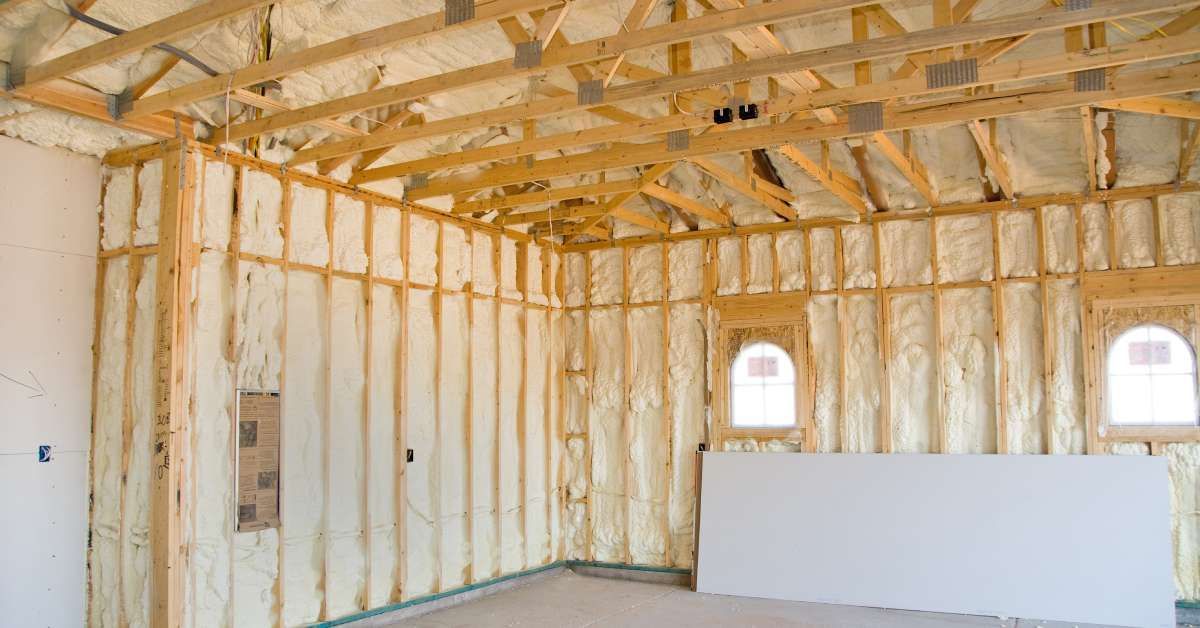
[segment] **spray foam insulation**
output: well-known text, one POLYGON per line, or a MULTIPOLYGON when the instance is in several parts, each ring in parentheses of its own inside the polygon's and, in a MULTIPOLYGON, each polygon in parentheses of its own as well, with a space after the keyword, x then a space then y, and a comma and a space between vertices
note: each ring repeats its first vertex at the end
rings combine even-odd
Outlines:
POLYGON ((881 263, 884 287, 892 287, 932 284, 932 269, 930 257, 931 246, 929 224, 927 220, 904 220, 881 223, 882 255, 881 263))
POLYGON ((1200 193, 1184 193, 1161 196, 1158 200, 1164 263, 1168 265, 1195 264, 1200 262, 1200 193))
POLYGON ((1003 300, 1004 308, 1004 355, 1007 372, 1007 452, 1014 454, 1038 454, 1044 452, 1046 389, 1045 391, 1042 309, 1040 286, 1033 283, 1015 283, 1004 286, 1003 300))
POLYGON ((875 253, 873 229, 870 225, 855 225, 846 227, 840 229, 843 253, 843 287, 847 289, 874 288, 876 280, 875 265, 875 253))
POLYGON ((1005 278, 1038 276, 1038 255, 1037 251, 1038 241, 1036 218, 1035 211, 1012 211, 1000 213, 997 218, 999 226, 1000 264, 1000 276, 1005 278))
POLYGON ((788 231, 777 234, 776 239, 776 252, 779 268, 779 290, 784 291, 804 290, 805 286, 804 235, 799 231, 788 231))
POLYGON ((817 450, 824 453, 838 452, 841 447, 839 424, 840 404, 840 393, 838 386, 840 367, 838 345, 838 305, 836 296, 821 295, 812 297, 808 306, 808 323, 809 341, 812 346, 813 363, 810 367, 814 369, 816 378, 815 396, 813 402, 816 428, 817 450))
POLYGON ((747 294, 759 294, 769 292, 773 289, 773 278, 774 252, 770 234, 757 234, 747 237, 747 250, 749 258, 749 272, 747 288, 747 294))
POLYGON ((874 295, 852 295, 847 297, 843 310, 845 320, 842 324, 846 330, 846 349, 843 354, 846 365, 844 400, 845 441, 843 445, 846 452, 861 453, 873 453, 881 450, 881 440, 878 432, 879 414, 881 404, 877 301, 874 295))
POLYGON ((893 451, 903 453, 931 453, 936 444, 937 434, 937 362, 932 294, 923 293, 894 295, 890 297, 891 353, 888 359, 892 390, 907 391, 902 395, 891 395, 891 405, 893 451))
POLYGON ((1062 205, 1049 205, 1040 209, 1044 233, 1044 242, 1046 261, 1046 271, 1053 274, 1077 272, 1080 264, 1076 223, 1076 212, 1074 207, 1062 205))
POLYGON ((593 387, 589 411, 592 466, 591 524, 593 529, 592 550, 596 560, 612 562, 625 561, 626 507, 625 463, 627 448, 623 430, 625 399, 624 381, 625 325, 620 310, 605 309, 591 312, 589 323, 593 347, 592 356, 594 363, 593 387))
POLYGON ((1149 200, 1141 200, 1118 201, 1113 203, 1113 212, 1115 216, 1117 263, 1117 268, 1143 268, 1153 266, 1155 262, 1154 245, 1155 247, 1154 220, 1152 205, 1149 200))
POLYGON ((702 292, 704 276, 703 271, 706 264, 704 245, 705 241, 687 241, 672 244, 669 249, 668 257, 669 273, 669 299, 676 300, 699 298, 702 292))
POLYGON ((987 288, 942 291, 942 330, 945 427, 946 439, 944 453, 996 453, 995 409, 994 334, 991 290, 987 288))
POLYGON ((835 241, 834 229, 824 228, 822 229, 814 229, 810 233, 812 276, 813 290, 826 291, 835 289, 837 280, 835 241))
POLYGON ((663 276, 662 269, 662 248, 659 244, 635 248, 630 251, 630 303, 642 303, 661 300, 663 276))
POLYGON ((942 283, 977 281, 990 281, 994 275, 993 261, 992 228, 990 217, 985 214, 969 215, 940 218, 936 222, 938 281, 942 283))
POLYGON ((742 237, 728 237, 718 240, 717 250, 718 270, 718 281, 717 292, 718 296, 728 296, 742 293, 742 237))

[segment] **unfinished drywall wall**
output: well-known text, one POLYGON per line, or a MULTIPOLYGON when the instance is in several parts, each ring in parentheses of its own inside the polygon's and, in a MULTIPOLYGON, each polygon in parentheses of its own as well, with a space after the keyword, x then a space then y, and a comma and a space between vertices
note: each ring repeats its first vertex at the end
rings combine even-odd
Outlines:
MULTIPOLYGON (((200 221, 192 236, 201 247, 196 263, 190 321, 193 343, 184 535, 188 543, 183 621, 189 626, 305 625, 463 586, 560 559, 565 545, 560 529, 561 397, 557 384, 563 327, 554 309, 556 254, 484 227, 384 202, 309 176, 267 175, 250 163, 228 163, 205 156, 186 173, 195 195, 182 206, 200 221), (281 528, 247 533, 234 531, 233 434, 238 389, 282 391, 281 528)), ((105 297, 100 304, 100 360, 107 374, 98 379, 96 462, 90 618, 98 625, 148 625, 153 338, 157 258, 154 254, 161 205, 163 170, 140 164, 108 173, 116 185, 102 207, 105 297)))
MULTIPOLYGON (((0 417, 0 492, 6 504, 0 526, 5 564, 19 566, 0 573, 0 608, 4 609, 4 623, 19 626, 46 625, 79 625, 87 622, 87 560, 89 471, 111 473, 111 463, 89 455, 91 411, 101 409, 91 405, 94 342, 103 341, 101 322, 94 320, 95 303, 127 298, 127 290, 107 288, 97 253, 101 199, 125 195, 123 207, 130 207, 131 172, 125 168, 108 174, 125 173, 125 190, 110 189, 101 197, 102 168, 98 159, 0 137, 0 250, 0 283, 6 295, 0 337, 0 417), (38 456, 41 445, 49 446, 48 460, 38 456)), ((117 416, 115 445, 120 446, 121 422, 117 416)), ((104 387, 121 385, 120 373, 104 387)), ((120 472, 120 455, 116 457, 116 473, 120 472)))

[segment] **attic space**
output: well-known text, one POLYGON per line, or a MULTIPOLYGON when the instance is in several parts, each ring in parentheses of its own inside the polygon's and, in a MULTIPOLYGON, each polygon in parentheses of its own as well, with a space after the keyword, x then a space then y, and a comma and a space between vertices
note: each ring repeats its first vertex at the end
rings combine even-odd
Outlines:
POLYGON ((1200 0, 0 0, 0 414, 0 626, 100 627, 522 626, 1176 626, 1200 621, 1200 0))

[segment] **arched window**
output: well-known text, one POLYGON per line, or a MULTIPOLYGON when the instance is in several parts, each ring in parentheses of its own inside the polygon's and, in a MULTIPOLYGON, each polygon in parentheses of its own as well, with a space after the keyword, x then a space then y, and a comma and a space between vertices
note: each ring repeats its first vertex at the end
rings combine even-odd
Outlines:
POLYGON ((744 428, 773 428, 794 426, 796 422, 795 367, 787 352, 777 345, 762 341, 750 343, 742 347, 733 362, 730 373, 730 414, 732 426, 744 428))
POLYGON ((1106 363, 1109 425, 1121 426, 1198 425, 1197 393, 1197 362, 1195 350, 1182 335, 1167 327, 1155 324, 1142 324, 1125 331, 1111 345, 1106 363))

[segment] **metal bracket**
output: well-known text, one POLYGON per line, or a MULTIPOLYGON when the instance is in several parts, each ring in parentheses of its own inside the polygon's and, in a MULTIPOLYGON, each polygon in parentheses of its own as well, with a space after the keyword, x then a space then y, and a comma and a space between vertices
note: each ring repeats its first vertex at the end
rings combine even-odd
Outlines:
POLYGON ((13 91, 25 82, 25 68, 9 63, 5 65, 2 85, 5 91, 13 91))
POLYGON ((475 0, 445 0, 444 25, 449 26, 475 19, 475 0))
POLYGON ((535 164, 535 160, 534 155, 530 154, 525 156, 525 162, 526 168, 532 169, 535 164))
POLYGON ((534 39, 528 42, 523 42, 517 43, 515 48, 514 65, 514 69, 525 69, 534 68, 540 66, 542 61, 543 41, 534 39))
POLYGON ((666 140, 667 144, 667 151, 672 152, 685 150, 690 147, 690 132, 687 129, 668 132, 666 140))
POLYGON ((976 58, 961 59, 942 63, 927 65, 925 69, 927 84, 929 89, 948 87, 978 82, 978 63, 976 58))
POLYGON ((868 102, 859 104, 853 104, 848 107, 848 124, 850 133, 870 133, 882 130, 884 126, 883 119, 883 102, 868 102))
POLYGON ((1065 11, 1077 11, 1089 9, 1093 6, 1092 0, 1066 0, 1064 4, 1065 11))
POLYGON ((577 104, 582 105, 597 105, 603 103, 604 99, 604 83, 602 79, 578 82, 577 97, 577 104))
POLYGON ((1103 91, 1106 87, 1106 68, 1094 68, 1094 69, 1079 71, 1074 73, 1074 91, 1079 92, 1103 91))
POLYGON ((131 90, 128 89, 116 95, 106 94, 106 104, 108 113, 113 120, 120 120, 127 113, 131 110, 133 101, 133 94, 131 90))

